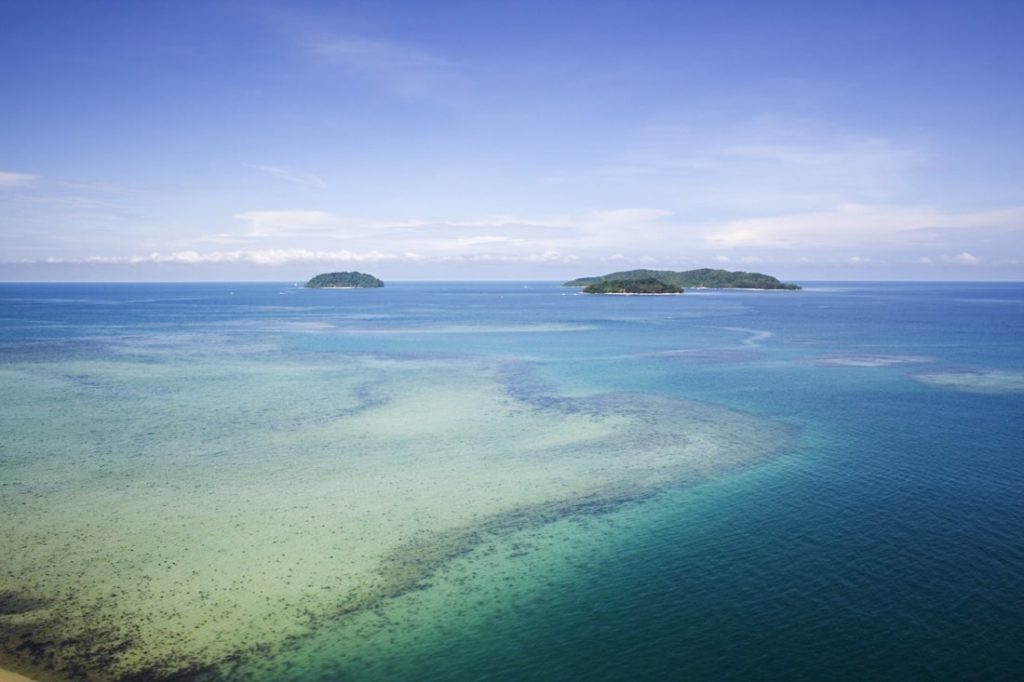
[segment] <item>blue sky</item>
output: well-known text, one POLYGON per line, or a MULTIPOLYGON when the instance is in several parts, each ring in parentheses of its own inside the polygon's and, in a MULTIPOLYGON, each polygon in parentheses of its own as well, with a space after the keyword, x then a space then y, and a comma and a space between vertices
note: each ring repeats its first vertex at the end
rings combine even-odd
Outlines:
POLYGON ((764 271, 788 279, 1024 279, 1024 3, 1018 2, 229 2, 62 2, 6 0, 0 6, 0 279, 300 279, 324 270, 361 269, 388 279, 555 279, 635 267, 718 267, 764 271))

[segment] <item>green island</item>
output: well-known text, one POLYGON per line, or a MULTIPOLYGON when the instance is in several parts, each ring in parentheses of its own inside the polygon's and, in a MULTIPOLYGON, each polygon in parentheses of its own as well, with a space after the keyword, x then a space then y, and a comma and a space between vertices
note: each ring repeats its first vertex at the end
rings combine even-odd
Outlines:
POLYGON ((320 274, 312 278, 305 284, 305 288, 375 288, 384 287, 384 282, 372 275, 358 272, 333 272, 320 274))
POLYGON ((583 277, 562 284, 567 287, 586 287, 604 282, 630 282, 655 280, 667 285, 680 288, 726 288, 798 290, 802 287, 795 284, 781 282, 776 278, 762 273, 703 268, 686 271, 653 270, 643 269, 611 273, 603 276, 583 277))
POLYGON ((654 295, 679 294, 684 293, 680 287, 652 278, 644 278, 642 279, 622 280, 618 279, 610 280, 604 280, 588 285, 583 289, 583 293, 592 294, 631 294, 654 295))

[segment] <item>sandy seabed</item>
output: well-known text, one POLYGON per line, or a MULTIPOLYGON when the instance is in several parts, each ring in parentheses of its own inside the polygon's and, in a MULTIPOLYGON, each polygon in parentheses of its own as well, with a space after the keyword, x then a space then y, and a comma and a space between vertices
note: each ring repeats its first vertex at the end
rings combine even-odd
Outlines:
POLYGON ((994 369, 977 369, 975 370, 940 370, 916 373, 912 377, 921 382, 935 387, 977 393, 999 394, 1004 393, 1019 393, 1024 392, 1024 372, 994 369))
POLYGON ((0 682, 31 682, 30 678, 24 676, 14 672, 0 669, 0 682))
POLYGON ((0 375, 8 406, 0 420, 3 431, 0 540, 6 551, 0 567, 0 646, 8 666, 46 679, 159 679, 179 675, 209 679, 228 678, 255 659, 269 658, 323 629, 383 609, 400 595, 423 588, 439 569, 489 539, 529 530, 572 516, 606 513, 664 491, 741 468, 786 449, 792 434, 778 424, 715 406, 651 395, 619 393, 566 398, 534 382, 527 366, 475 359, 420 360, 356 355, 302 363, 272 358, 135 356, 120 360, 7 365, 0 375))

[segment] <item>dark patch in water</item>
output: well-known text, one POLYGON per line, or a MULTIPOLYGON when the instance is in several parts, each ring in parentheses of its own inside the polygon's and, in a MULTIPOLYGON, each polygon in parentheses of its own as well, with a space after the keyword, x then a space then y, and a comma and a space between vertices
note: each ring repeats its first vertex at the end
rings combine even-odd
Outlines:
POLYGON ((47 603, 44 599, 12 591, 0 591, 0 616, 7 615, 21 614, 45 607, 47 603))
POLYGON ((191 665, 168 673, 153 667, 147 668, 119 677, 117 682, 150 682, 157 680, 164 682, 213 682, 226 679, 215 666, 204 665, 191 665))

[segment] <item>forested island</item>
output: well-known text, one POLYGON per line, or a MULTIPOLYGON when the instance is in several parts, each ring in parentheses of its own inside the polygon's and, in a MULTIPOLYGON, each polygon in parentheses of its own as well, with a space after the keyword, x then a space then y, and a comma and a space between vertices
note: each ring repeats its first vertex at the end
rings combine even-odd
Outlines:
POLYGON ((582 292, 589 294, 640 294, 651 295, 680 294, 684 292, 680 287, 665 283, 655 278, 642 278, 644 279, 620 280, 603 280, 586 286, 582 292))
POLYGON ((795 284, 781 282, 776 278, 762 273, 703 268, 686 271, 670 271, 641 269, 611 273, 603 276, 585 277, 572 280, 562 285, 568 287, 586 287, 604 282, 634 282, 640 280, 654 280, 669 286, 680 288, 732 288, 798 290, 802 288, 795 284))
POLYGON ((304 286, 308 288, 378 288, 384 286, 384 282, 370 274, 355 272, 333 272, 320 274, 312 278, 304 286))

